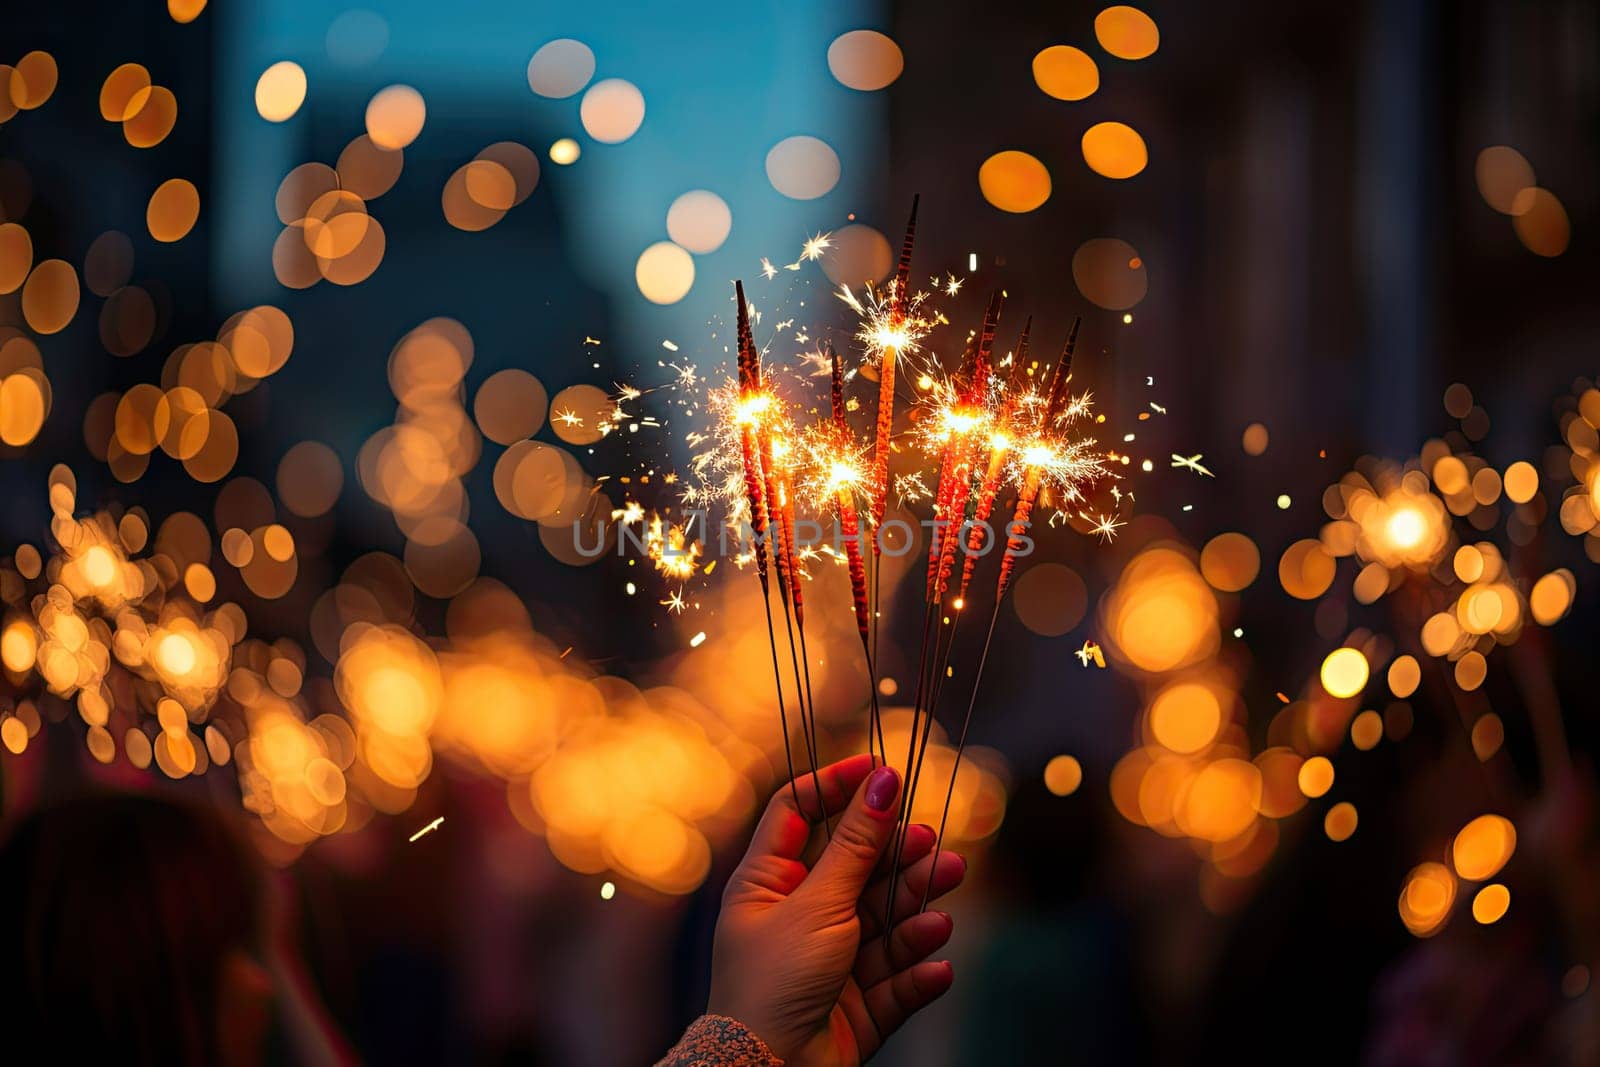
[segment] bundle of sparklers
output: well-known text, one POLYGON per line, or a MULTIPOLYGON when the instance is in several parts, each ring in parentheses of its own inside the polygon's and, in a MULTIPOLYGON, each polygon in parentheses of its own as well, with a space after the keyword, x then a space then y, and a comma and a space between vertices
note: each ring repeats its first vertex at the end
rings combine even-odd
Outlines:
MULTIPOLYGON (((969 690, 939 830, 941 842, 999 611, 1020 560, 1035 547, 1028 531, 1042 500, 1060 512, 1083 508, 1093 483, 1111 477, 1106 454, 1079 429, 1087 420, 1090 396, 1070 391, 1077 319, 1053 367, 1030 358, 1031 318, 1008 356, 997 361, 994 348, 1004 296, 996 292, 955 373, 947 376, 934 360, 911 365, 922 395, 910 405, 911 438, 936 463, 918 664, 910 736, 903 766, 905 796, 894 845, 896 872, 937 713, 950 678, 960 622, 979 568, 1001 542, 992 612, 969 690), (1009 519, 998 534, 989 520, 1008 503, 1009 519)), ((869 292, 866 306, 845 291, 847 301, 864 312, 864 365, 877 371, 878 403, 871 449, 859 443, 846 418, 846 373, 831 343, 827 353, 831 382, 829 414, 800 429, 765 379, 742 283, 737 282, 737 383, 724 412, 725 467, 735 485, 735 510, 747 520, 767 617, 771 658, 790 780, 796 776, 789 718, 795 712, 812 776, 818 764, 818 737, 807 652, 802 549, 796 538, 796 496, 838 523, 870 687, 867 730, 869 751, 886 763, 892 759, 884 736, 876 672, 883 560, 893 446, 898 379, 929 327, 908 287, 917 211, 914 201, 895 275, 886 293, 869 292), (770 595, 774 575, 782 621, 782 642, 770 595), (788 686, 781 646, 788 645, 788 686)))

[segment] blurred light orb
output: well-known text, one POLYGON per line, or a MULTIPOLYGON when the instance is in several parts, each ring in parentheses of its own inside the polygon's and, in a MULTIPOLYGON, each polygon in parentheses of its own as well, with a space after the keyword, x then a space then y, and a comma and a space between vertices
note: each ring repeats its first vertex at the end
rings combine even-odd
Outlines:
POLYGON ((516 202, 517 184, 510 171, 500 163, 483 159, 475 159, 463 167, 464 186, 467 197, 478 206, 494 211, 505 212, 516 202))
POLYGON ((841 176, 840 160, 833 148, 818 138, 807 135, 797 135, 780 140, 768 153, 765 159, 765 170, 770 183, 781 194, 794 200, 810 200, 822 197, 834 188, 841 176))
POLYGON ((9 294, 21 287, 27 278, 33 263, 33 249, 31 237, 25 228, 14 222, 0 223, 0 294, 9 294))
POLYGON ((562 138, 553 142, 549 150, 549 158, 558 165, 567 166, 577 161, 581 154, 581 147, 576 140, 569 138, 562 138))
POLYGON ((1212 587, 1223 592, 1238 592, 1248 587, 1259 574, 1260 555, 1255 543, 1244 533, 1226 532, 1211 539, 1203 548, 1200 561, 1201 573, 1212 587))
POLYGON ((207 0, 167 0, 167 7, 170 17, 179 24, 185 24, 193 22, 203 12, 207 5, 207 0))
POLYGON ((820 262, 824 275, 836 284, 845 284, 853 288, 868 280, 879 282, 885 280, 894 267, 894 253, 886 236, 873 227, 858 223, 852 223, 832 232, 830 239, 831 246, 824 254, 820 262))
POLYGON ((1120 311, 1136 306, 1148 293, 1148 278, 1143 259, 1131 245, 1119 239, 1102 237, 1085 241, 1074 253, 1071 266, 1074 282, 1082 295, 1092 303, 1107 310, 1120 311))
POLYGON ((1452 845, 1451 856, 1456 873, 1468 881, 1485 881, 1494 876, 1509 860, 1515 851, 1517 836, 1514 825, 1505 817, 1494 814, 1485 814, 1472 820, 1458 833, 1452 845))
POLYGON ((1150 707, 1148 719, 1151 734, 1158 744, 1183 756, 1199 752, 1215 740, 1223 724, 1223 710, 1216 694, 1209 686, 1195 682, 1184 682, 1167 687, 1157 694, 1150 707))
POLYGON ((1475 921, 1483 925, 1490 925, 1500 920, 1508 912, 1510 901, 1509 889, 1502 884, 1495 883, 1484 886, 1476 895, 1472 903, 1472 913, 1475 921))
POLYGON ((1246 454, 1252 456, 1260 456, 1267 450, 1269 443, 1269 431, 1263 423, 1255 422, 1246 427, 1241 439, 1241 447, 1246 454))
POLYGON ((567 387, 556 394, 550 405, 551 428, 560 439, 570 444, 579 445, 593 444, 606 434, 606 423, 615 407, 615 403, 605 391, 595 386, 585 383, 567 387))
POLYGON ((1017 581, 1012 594, 1012 606, 1019 619, 1028 630, 1042 637, 1057 637, 1070 631, 1081 621, 1087 608, 1087 590, 1082 578, 1069 567, 1059 563, 1045 562, 1029 567, 1017 581))
POLYGON ((632 137, 639 129, 645 116, 645 101, 641 92, 635 85, 623 79, 611 78, 596 83, 584 94, 580 106, 580 119, 585 130, 593 139, 605 144, 620 144, 632 137))
POLYGON ((128 109, 133 112, 122 124, 124 137, 131 146, 139 148, 150 148, 160 143, 170 134, 176 123, 178 111, 177 100, 170 90, 163 86, 154 86, 135 94, 128 104, 128 109))
POLYGON ((1536 176, 1533 168, 1521 153, 1509 146, 1497 145, 1485 148, 1478 154, 1475 164, 1475 177, 1478 190, 1487 204, 1501 214, 1512 215, 1515 198, 1525 189, 1535 186, 1536 176))
POLYGON ((1018 150, 1005 150, 992 155, 981 164, 978 174, 980 192, 986 201, 999 210, 1019 214, 1034 211, 1048 200, 1052 191, 1051 177, 1044 164, 1034 156, 1018 150))
POLYGON ((654 304, 675 304, 688 294, 694 283, 695 269, 692 256, 681 247, 668 240, 650 245, 638 258, 635 271, 636 282, 642 295, 654 304))
POLYGON ((1121 122, 1105 121, 1090 127, 1083 135, 1081 141, 1082 154, 1089 168, 1102 176, 1119 180, 1130 178, 1143 171, 1148 163, 1148 152, 1142 137, 1131 127, 1121 122))
POLYGON ((369 136, 363 134, 352 139, 340 153, 335 169, 338 186, 367 201, 380 197, 391 189, 401 174, 404 160, 404 151, 383 149, 374 143, 369 136))
POLYGON ((1539 479, 1537 468, 1527 461, 1516 461, 1506 468, 1503 481, 1505 494, 1513 503, 1524 504, 1532 500, 1538 491, 1539 479))
POLYGON ((477 390, 474 406, 474 416, 485 437, 498 444, 508 445, 536 434, 544 422, 548 406, 548 397, 542 382, 528 371, 518 368, 508 368, 490 375, 477 390))
POLYGON ((708 254, 717 250, 725 242, 731 231, 732 217, 728 204, 718 195, 707 190, 692 190, 676 198, 669 207, 666 221, 667 231, 672 241, 691 253, 708 254))
POLYGON ((65 328, 76 314, 81 296, 77 276, 72 266, 62 259, 47 259, 35 266, 23 287, 21 304, 24 319, 33 331, 42 335, 54 334, 65 328))
POLYGON ((1043 776, 1046 787, 1054 796, 1067 796, 1075 792, 1081 784, 1083 775, 1080 763, 1074 756, 1062 754, 1052 758, 1046 765, 1043 776))
POLYGON ((569 98, 582 90, 592 80, 596 67, 595 55, 587 45, 575 39, 562 38, 547 42, 534 53, 527 67, 527 80, 532 91, 540 96, 553 99, 569 98))
POLYGON ((421 132, 426 118, 426 105, 420 93, 409 85, 392 85, 379 91, 370 101, 365 112, 365 123, 368 136, 377 147, 390 150, 401 149, 411 144, 421 132))
POLYGON ((1562 255, 1570 242, 1570 224, 1565 207, 1557 196, 1546 188, 1530 187, 1517 192, 1512 204, 1513 226, 1518 237, 1529 251, 1542 257, 1550 258, 1562 255))
POLYGON ((1056 99, 1074 101, 1086 99, 1098 89, 1100 82, 1098 67, 1090 56, 1079 48, 1065 45, 1053 45, 1039 52, 1032 61, 1033 78, 1042 92, 1056 99))
POLYGON ((20 110, 31 110, 40 107, 54 94, 58 81, 58 69, 55 59, 47 52, 36 50, 28 53, 16 62, 9 79, 8 92, 10 105, 20 110))
POLYGON ((1368 751, 1376 747, 1382 738, 1384 729, 1382 717, 1378 712, 1369 709, 1361 712, 1352 722, 1350 732, 1352 742, 1358 750, 1368 751))
POLYGON ((1204 764, 1177 794, 1173 812, 1180 830, 1189 836, 1216 843, 1232 840, 1245 832, 1257 818, 1262 798, 1263 784, 1259 769, 1250 762, 1235 758, 1223 758, 1204 764))
POLYGON ((1385 525, 1385 533, 1394 546, 1403 552, 1419 545, 1427 534, 1427 522, 1415 507, 1403 507, 1394 511, 1389 517, 1385 525))
POLYGON ((1325 690, 1334 697, 1345 699, 1359 695, 1365 689, 1369 676, 1369 666, 1366 658, 1359 649, 1343 647, 1331 652, 1321 664, 1320 679, 1325 690))
POLYGON ((388 24, 379 13, 364 9, 353 9, 341 13, 330 23, 324 42, 328 56, 336 65, 352 68, 364 66, 376 60, 388 46, 390 34, 388 24))
POLYGON ((280 461, 276 477, 278 495, 285 508, 295 515, 308 518, 326 514, 336 503, 343 486, 343 468, 338 454, 329 446, 317 441, 308 440, 297 443, 286 452, 280 461))
POLYGON ((259 115, 270 122, 281 123, 292 117, 303 104, 307 91, 307 77, 302 67, 292 61, 284 60, 271 65, 259 77, 255 90, 255 105, 259 115))
POLYGON ((152 195, 147 206, 146 218, 148 230, 154 239, 163 243, 173 243, 185 237, 197 222, 200 209, 200 199, 196 187, 188 180, 175 178, 162 183, 152 195))
POLYGON ((1399 899, 1399 913, 1408 930, 1416 937, 1428 937, 1438 932, 1447 920, 1456 897, 1457 881, 1448 868, 1438 862, 1428 862, 1419 865, 1408 874, 1399 899))
POLYGON ((1335 778, 1334 768, 1330 760, 1323 756, 1313 756, 1301 764, 1297 776, 1297 783, 1304 796, 1314 799, 1325 795, 1332 786, 1335 778))
POLYGON ((157 644, 155 655, 157 664, 165 673, 175 676, 182 676, 193 670, 197 662, 197 652, 189 637, 182 633, 175 632, 164 635, 157 644))
POLYGON ((1349 839, 1357 829, 1359 818, 1357 810, 1351 802, 1340 802, 1329 809, 1324 819, 1324 830, 1329 839, 1336 842, 1341 842, 1349 839))
MULTIPOLYGON (((83 276, 86 287, 97 296, 107 297, 127 285, 132 276, 134 252, 131 240, 118 230, 104 232, 92 242, 85 256, 83 276)), ((0 265, 0 292, 5 292, 3 274, 4 267, 0 265)), ((4 263, 3 237, 0 237, 0 264, 4 263)), ((0 225, 0 235, 4 234, 4 227, 0 225)))
POLYGON ((515 194, 515 181, 504 167, 491 161, 474 160, 457 169, 447 181, 441 195, 441 206, 445 218, 453 227, 469 232, 480 232, 497 224, 506 215, 506 209, 489 206, 485 201, 509 203, 515 194), (478 200, 469 189, 474 186, 483 200, 478 200))
POLYGON ((1095 18, 1094 25, 1096 37, 1102 47, 1113 56, 1127 60, 1140 60, 1152 55, 1159 48, 1159 30, 1154 20, 1146 13, 1130 6, 1120 5, 1105 8, 1095 18))
POLYGON ((152 84, 148 69, 137 63, 125 63, 114 69, 103 82, 99 98, 100 113, 106 121, 119 123, 131 118, 144 103, 152 84))
MULTIPOLYGON (((487 146, 476 155, 475 162, 491 163, 503 169, 512 180, 514 188, 512 197, 507 207, 519 205, 529 197, 537 186, 540 174, 540 168, 537 156, 531 149, 520 143, 512 141, 501 141, 487 146)), ((468 171, 468 192, 473 195, 473 173, 468 171)))
POLYGON ((893 83, 904 70, 904 58, 901 49, 892 38, 869 28, 845 32, 833 40, 827 51, 827 64, 835 79, 846 87, 863 92, 880 90, 893 83))
POLYGON ((36 437, 48 412, 45 392, 40 383, 43 374, 26 371, 12 374, 0 380, 0 442, 15 447, 26 445, 36 437))
POLYGON ((1562 568, 1542 576, 1535 582, 1529 594, 1529 608, 1536 622, 1545 626, 1552 625, 1566 615, 1572 606, 1576 591, 1576 579, 1570 570, 1562 568))
POLYGON ((1387 674, 1387 679, 1391 692, 1396 698, 1405 699, 1411 696, 1420 685, 1421 675, 1420 663, 1413 656, 1406 654, 1398 657, 1390 664, 1387 674))
POLYGON ((1139 554, 1125 568, 1117 584, 1102 602, 1108 638, 1137 669, 1152 673, 1162 673, 1184 667, 1214 653, 1220 641, 1217 624, 1218 607, 1214 594, 1185 553, 1158 545, 1139 554))

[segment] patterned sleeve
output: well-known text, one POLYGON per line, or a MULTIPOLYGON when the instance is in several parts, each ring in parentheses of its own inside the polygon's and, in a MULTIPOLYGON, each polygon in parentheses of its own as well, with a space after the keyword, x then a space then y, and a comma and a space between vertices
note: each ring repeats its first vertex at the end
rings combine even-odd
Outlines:
POLYGON ((655 1067, 782 1067, 782 1061, 775 1056, 759 1037, 736 1020, 724 1016, 703 1015, 692 1024, 677 1043, 655 1067))

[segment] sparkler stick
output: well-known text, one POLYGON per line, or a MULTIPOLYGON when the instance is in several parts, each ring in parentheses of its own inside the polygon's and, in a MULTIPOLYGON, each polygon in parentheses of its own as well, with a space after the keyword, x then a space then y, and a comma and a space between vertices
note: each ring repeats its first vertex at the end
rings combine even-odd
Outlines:
MULTIPOLYGON (((936 585, 933 591, 934 598, 942 598, 948 587, 961 527, 972 485, 971 472, 973 444, 968 434, 954 441, 956 458, 953 482, 947 503, 950 519, 940 533, 936 585)), ((1003 301, 1003 295, 997 292, 992 298, 985 317, 971 377, 964 400, 964 406, 973 411, 980 411, 991 373, 992 346, 1003 301)))
MULTIPOLYGON (((868 600, 864 561, 859 542, 860 527, 851 487, 847 484, 838 484, 836 495, 842 538, 845 542, 854 611, 869 676, 869 709, 868 744, 870 753, 876 735, 878 753, 887 762, 887 751, 883 740, 877 682, 871 646, 868 600)), ((828 348, 831 370, 831 414, 835 432, 841 444, 849 440, 849 429, 845 420, 842 364, 830 341, 828 348)))
MULTIPOLYGON (((897 339, 892 336, 882 347, 879 369, 879 396, 876 421, 870 496, 873 555, 870 613, 871 621, 871 644, 868 658, 875 663, 879 644, 879 623, 881 616, 882 530, 886 508, 895 394, 897 339)), ((909 278, 920 195, 915 194, 909 215, 898 260, 889 320, 892 333, 903 328, 909 307, 909 278)), ((882 733, 880 720, 874 725, 881 743, 882 733)), ((886 764, 888 759, 886 749, 883 754, 886 764)))
MULTIPOLYGON (((943 618, 941 607, 954 561, 954 555, 971 487, 971 431, 981 423, 978 417, 989 383, 992 346, 1004 297, 998 291, 991 298, 976 345, 970 345, 961 373, 968 380, 954 411, 943 413, 949 434, 944 448, 935 497, 935 516, 944 520, 942 525, 936 524, 930 539, 924 626, 925 636, 933 619, 943 618)), ((954 645, 960 604, 955 617, 943 620, 950 633, 934 630, 933 655, 928 657, 926 635, 919 665, 919 678, 908 745, 905 797, 895 842, 895 861, 890 874, 890 903, 891 907, 900 859, 911 820, 911 812, 935 718, 938 697, 954 645)))
POLYGON ((975 498, 973 526, 969 534, 961 579, 956 600, 958 606, 964 606, 985 537, 992 537, 993 533, 985 533, 1005 470, 1005 462, 1011 447, 1010 435, 1029 353, 1031 315, 1025 323, 1014 354, 1012 371, 997 429, 990 437, 991 450, 989 463, 975 498))
POLYGON ((758 577, 761 584, 788 776, 796 809, 805 815, 799 801, 781 674, 778 660, 776 634, 771 608, 767 540, 769 530, 766 482, 755 424, 761 405, 759 358, 754 347, 748 319, 748 309, 741 281, 736 281, 737 317, 737 362, 741 410, 741 453, 747 500, 749 506, 758 577))
MULTIPOLYGON (((875 527, 881 527, 886 508, 888 481, 888 466, 894 406, 897 344, 892 340, 883 345, 879 370, 879 401, 877 414, 872 485, 872 520, 875 527)), ((909 273, 914 242, 919 196, 914 196, 910 215, 907 223, 895 277, 890 316, 890 329, 897 330, 904 324, 909 304, 909 273)), ((875 554, 881 550, 875 545, 875 554)))
MULTIPOLYGON (((973 681, 969 702, 958 741, 936 839, 933 863, 936 868, 946 828, 956 782, 1000 609, 1014 573, 1017 559, 1024 546, 1020 535, 1026 530, 1040 489, 1042 473, 1038 463, 1029 463, 1011 522, 1007 528, 1007 545, 1001 562, 991 620, 973 681)), ((1048 401, 1041 420, 1041 429, 1047 432, 1054 426, 1065 406, 1067 395, 1066 383, 1071 379, 1071 364, 1081 320, 1075 317, 1068 338, 1054 372, 1048 401)), ((926 889, 919 910, 926 910, 930 895, 926 889)))
MULTIPOLYGON (((816 778, 820 752, 805 630, 804 605, 799 559, 796 549, 794 497, 791 469, 786 463, 779 470, 779 485, 782 502, 782 536, 790 574, 790 594, 792 599, 794 616, 794 628, 799 640, 799 661, 803 674, 802 726, 806 736, 814 783, 816 778)), ((791 634, 791 659, 794 659, 794 634, 791 634)), ((801 685, 801 679, 797 671, 796 685, 801 685)), ((828 832, 831 839, 831 826, 828 832)))

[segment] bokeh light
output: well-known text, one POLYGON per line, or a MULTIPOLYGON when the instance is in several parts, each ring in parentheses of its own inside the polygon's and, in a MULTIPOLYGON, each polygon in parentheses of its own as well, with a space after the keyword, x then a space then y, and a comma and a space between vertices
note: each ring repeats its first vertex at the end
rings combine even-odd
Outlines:
POLYGON ((669 207, 666 220, 667 231, 672 241, 691 253, 708 254, 717 250, 726 240, 731 230, 732 222, 731 210, 722 198, 707 190, 694 190, 678 196, 669 207))
POLYGON ((796 135, 781 140, 769 150, 765 160, 765 170, 769 181, 778 192, 791 199, 810 200, 824 196, 837 185, 841 174, 840 160, 833 148, 819 138, 806 135, 796 135))
POLYGON ((610 78, 596 83, 585 92, 580 105, 580 119, 585 130, 592 138, 604 144, 619 144, 631 138, 642 125, 645 115, 645 100, 638 88, 631 83, 619 78, 610 78))
POLYGON ((1125 60, 1140 60, 1152 55, 1159 46, 1159 30, 1153 19, 1141 10, 1125 5, 1106 7, 1096 16, 1094 22, 1095 35, 1102 48, 1112 55, 1125 60))
POLYGON ((640 292, 647 300, 657 304, 673 304, 685 297, 693 286, 695 275, 694 261, 687 251, 670 241, 656 242, 644 250, 638 258, 635 269, 635 279, 640 292))
POLYGON ((841 34, 830 43, 827 52, 827 66, 834 77, 841 85, 860 91, 875 91, 887 87, 899 77, 904 67, 904 58, 900 48, 890 37, 874 30, 860 29, 841 34))
POLYGON ((1144 170, 1148 163, 1148 153, 1144 140, 1132 127, 1120 122, 1106 121, 1091 126, 1082 136, 1081 147, 1084 160, 1090 169, 1103 176, 1119 180, 1133 177, 1144 170))
POLYGON ((275 63, 265 69, 258 79, 255 89, 255 108, 262 118, 275 123, 284 122, 297 113, 305 99, 307 91, 307 79, 304 69, 292 61, 284 60, 275 63))
POLYGON ((1053 98, 1069 101, 1085 100, 1098 89, 1100 82, 1099 70, 1091 57, 1080 49, 1066 45, 1054 45, 1040 51, 1032 60, 1032 74, 1039 89, 1053 98))
POLYGON ((419 136, 426 119, 426 106, 422 96, 416 89, 406 85, 392 85, 376 93, 368 103, 365 114, 365 124, 367 135, 376 147, 388 150, 402 149, 409 145, 419 136))
POLYGON ((527 82, 534 93, 552 99, 563 99, 575 95, 589 83, 595 73, 596 65, 594 53, 588 46, 574 39, 564 38, 547 42, 534 53, 527 67, 527 82))
POLYGON ((979 167, 978 182, 980 191, 987 202, 1000 210, 1015 213, 1026 213, 1036 210, 1048 200, 1052 189, 1051 178, 1043 163, 1035 157, 1019 150, 1005 150, 992 155, 979 167))

